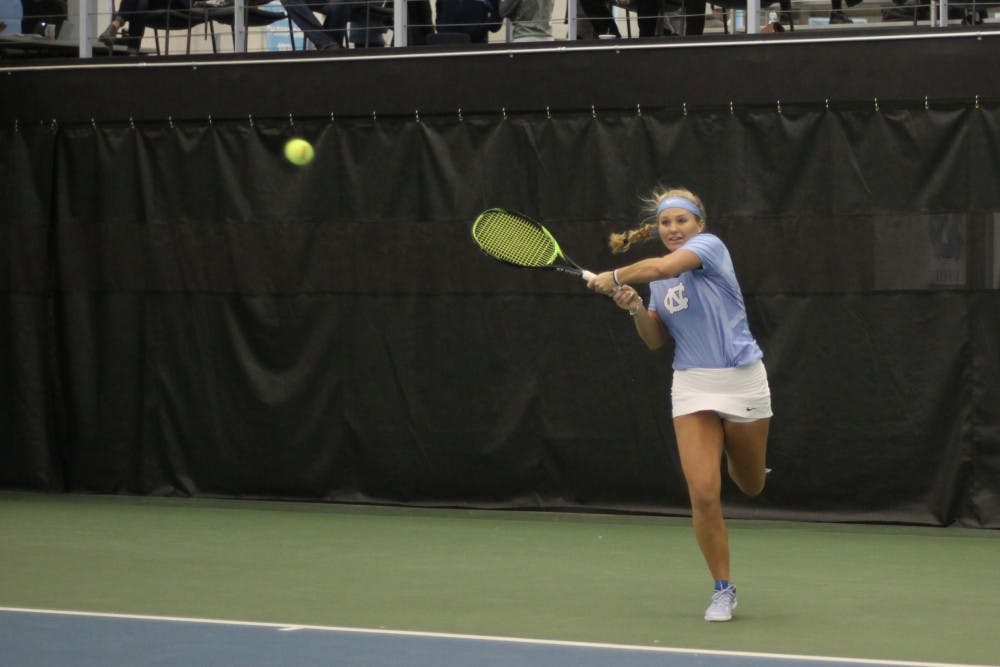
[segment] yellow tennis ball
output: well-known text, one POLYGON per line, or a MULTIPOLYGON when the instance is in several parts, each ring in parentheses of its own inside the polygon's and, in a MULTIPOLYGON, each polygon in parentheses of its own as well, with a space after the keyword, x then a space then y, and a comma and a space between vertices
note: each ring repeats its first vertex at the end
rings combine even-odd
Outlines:
POLYGON ((299 166, 304 166, 311 162, 314 156, 314 148, 307 140, 300 138, 293 138, 286 142, 284 149, 284 154, 287 160, 293 164, 299 166))

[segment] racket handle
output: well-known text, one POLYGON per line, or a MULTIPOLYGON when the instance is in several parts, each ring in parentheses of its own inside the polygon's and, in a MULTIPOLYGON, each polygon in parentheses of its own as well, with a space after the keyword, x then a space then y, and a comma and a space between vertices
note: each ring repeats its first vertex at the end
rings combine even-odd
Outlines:
POLYGON ((584 280, 589 282, 589 281, 597 275, 587 270, 583 270, 581 274, 581 276, 584 280))

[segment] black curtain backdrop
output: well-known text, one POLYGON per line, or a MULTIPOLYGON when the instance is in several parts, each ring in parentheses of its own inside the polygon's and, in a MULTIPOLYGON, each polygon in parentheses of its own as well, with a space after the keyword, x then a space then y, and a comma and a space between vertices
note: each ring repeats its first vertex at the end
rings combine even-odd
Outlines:
POLYGON ((688 509, 669 417, 670 349, 645 352, 626 316, 571 277, 507 268, 478 253, 468 231, 476 211, 499 204, 542 218, 572 257, 596 270, 656 253, 654 244, 617 259, 606 250, 605 236, 639 222, 639 199, 658 184, 686 184, 705 198, 709 227, 729 244, 743 285, 753 330, 765 351, 775 409, 768 465, 775 469, 764 496, 750 502, 727 486, 727 507, 733 516, 1000 526, 1000 189, 996 188, 1000 107, 972 101, 926 107, 922 102, 669 110, 366 117, 24 124, 0 134, 0 180, 5 208, 0 233, 0 431, 0 487, 40 490, 281 498, 432 505, 685 513, 688 509), (317 159, 304 169, 284 162, 280 147, 294 134, 314 142, 317 159))

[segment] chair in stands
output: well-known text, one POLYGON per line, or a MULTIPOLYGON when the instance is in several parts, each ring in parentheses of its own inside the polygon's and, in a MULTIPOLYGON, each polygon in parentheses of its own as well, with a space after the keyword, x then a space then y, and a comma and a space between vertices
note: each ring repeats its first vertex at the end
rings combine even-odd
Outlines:
POLYGON ((387 45, 382 34, 394 26, 394 11, 391 3, 384 0, 367 0, 362 2, 349 3, 346 15, 350 28, 346 33, 346 43, 352 44, 356 48, 369 47, 374 46, 379 47, 387 45))
MULTIPOLYGON (((191 11, 188 2, 175 2, 168 0, 163 3, 151 3, 152 7, 143 13, 145 27, 153 29, 155 46, 157 55, 169 55, 170 44, 169 31, 182 30, 187 31, 186 48, 186 54, 190 54, 192 29, 205 21, 191 11), (164 46, 161 50, 160 31, 167 33, 164 46)), ((130 23, 129 30, 133 28, 130 23)))
MULTIPOLYGON (((993 0, 982 1, 976 0, 949 0, 947 13, 949 21, 960 21, 962 25, 980 25, 988 18, 988 9, 1000 7, 1000 2, 993 0)), ((928 21, 931 17, 932 9, 936 16, 939 9, 939 5, 932 6, 927 0, 911 0, 901 3, 893 2, 893 6, 882 10, 882 18, 883 22, 894 21, 909 21, 915 27, 922 21, 928 21)))
POLYGON ((387 0, 373 0, 365 3, 364 11, 365 15, 365 26, 371 26, 380 24, 391 29, 394 25, 394 9, 391 2, 387 0))
MULTIPOLYGON (((677 22, 675 18, 668 19, 668 15, 678 11, 683 20, 683 35, 700 35, 704 33, 706 7, 710 4, 724 9, 746 9, 747 0, 659 0, 656 4, 656 22, 655 37, 670 33, 668 22, 677 30, 677 22)), ((788 24, 790 30, 795 30, 791 9, 791 0, 761 0, 760 5, 762 9, 778 4, 781 11, 780 20, 788 24)), ((727 14, 723 16, 723 28, 725 33, 729 33, 727 14)), ((632 37, 630 21, 627 21, 628 37, 632 37)), ((654 18, 651 11, 646 17, 647 20, 654 18)), ((626 6, 626 15, 630 13, 630 8, 626 6)), ((631 11, 637 11, 634 2, 631 11)), ((640 36, 644 28, 640 24, 640 36)))
MULTIPOLYGON (((787 23, 789 31, 794 31, 794 24, 791 0, 761 0, 760 5, 761 10, 778 4, 780 10, 779 17, 779 23, 787 23)), ((737 9, 746 10, 747 4, 746 0, 709 0, 711 5, 726 10, 723 14, 723 29, 726 34, 730 32, 728 24, 728 10, 733 9, 737 9)))
POLYGON ((988 17, 988 9, 1000 7, 1000 2, 993 0, 984 2, 975 0, 949 0, 948 7, 948 19, 959 19, 963 25, 978 25, 983 23, 988 17))
MULTIPOLYGON (((384 33, 394 26, 394 11, 391 0, 343 0, 339 2, 317 0, 312 5, 313 12, 323 15, 322 29, 332 38, 334 43, 343 46, 353 45, 355 48, 387 46, 384 33)), ((308 50, 308 36, 303 31, 301 50, 308 50)), ((411 38, 415 31, 415 26, 411 23, 409 30, 411 38)), ((417 6, 418 2, 408 2, 408 9, 417 6)))
MULTIPOLYGON (((232 35, 234 52, 236 48, 236 39, 234 26, 235 20, 235 9, 231 1, 225 4, 221 3, 195 2, 192 12, 200 19, 207 24, 211 35, 213 52, 217 52, 214 24, 219 23, 230 27, 230 31, 232 35)), ((265 27, 279 21, 286 21, 293 51, 295 44, 293 26, 290 17, 282 10, 265 9, 256 5, 252 0, 248 0, 244 7, 244 36, 243 51, 247 49, 250 28, 256 28, 265 27)))
POLYGON ((21 33, 26 34, 37 34, 42 35, 46 26, 53 25, 57 35, 67 17, 67 0, 20 0, 23 10, 21 33))

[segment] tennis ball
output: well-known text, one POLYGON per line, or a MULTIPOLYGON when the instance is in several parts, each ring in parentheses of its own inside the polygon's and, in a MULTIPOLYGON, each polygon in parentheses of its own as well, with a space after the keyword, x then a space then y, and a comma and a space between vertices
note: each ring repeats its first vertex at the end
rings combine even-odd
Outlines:
POLYGON ((293 164, 299 166, 303 166, 309 164, 312 160, 314 156, 314 148, 307 140, 300 138, 292 138, 284 145, 284 154, 287 160, 293 164))

